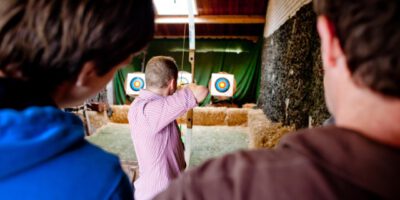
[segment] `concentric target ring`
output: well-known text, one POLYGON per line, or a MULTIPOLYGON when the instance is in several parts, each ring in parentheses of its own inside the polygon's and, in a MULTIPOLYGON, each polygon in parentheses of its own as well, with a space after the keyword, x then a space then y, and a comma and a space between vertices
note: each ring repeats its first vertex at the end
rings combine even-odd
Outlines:
POLYGON ((179 83, 183 85, 189 84, 189 80, 185 77, 182 76, 182 77, 177 78, 179 79, 179 83))
POLYGON ((131 80, 130 85, 131 89, 136 92, 139 91, 144 88, 144 80, 140 77, 135 77, 131 80))
POLYGON ((230 83, 228 79, 221 77, 223 78, 218 78, 215 83, 215 87, 217 91, 223 93, 227 92, 230 88, 230 83))

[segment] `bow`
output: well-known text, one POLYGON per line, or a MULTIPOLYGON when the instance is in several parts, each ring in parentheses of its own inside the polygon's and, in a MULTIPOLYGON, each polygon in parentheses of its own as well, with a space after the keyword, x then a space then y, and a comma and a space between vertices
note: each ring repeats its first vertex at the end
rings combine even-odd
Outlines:
MULTIPOLYGON (((193 5, 191 0, 188 0, 188 7, 189 15, 188 13, 189 23, 189 61, 191 65, 192 81, 192 83, 195 83, 194 73, 195 71, 195 25, 194 18, 193 5)), ((189 165, 191 154, 191 141, 192 137, 193 119, 193 109, 192 109, 188 111, 187 116, 187 130, 185 138, 185 160, 187 164, 188 167, 189 165)))

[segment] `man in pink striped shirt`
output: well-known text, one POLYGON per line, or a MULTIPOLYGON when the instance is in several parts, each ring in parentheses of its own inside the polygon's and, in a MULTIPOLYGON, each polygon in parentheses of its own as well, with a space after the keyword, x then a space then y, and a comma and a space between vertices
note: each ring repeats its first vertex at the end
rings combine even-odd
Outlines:
POLYGON ((203 86, 199 86, 192 84, 180 90, 176 91, 177 85, 177 78, 178 72, 176 63, 173 58, 161 56, 157 56, 152 58, 146 65, 146 90, 142 90, 131 106, 128 115, 132 138, 134 145, 139 165, 139 179, 134 183, 135 187, 135 198, 139 200, 151 199, 157 194, 165 189, 171 180, 177 177, 186 166, 184 159, 184 148, 180 138, 180 132, 176 122, 176 118, 183 114, 203 100, 208 94, 208 89, 203 86))

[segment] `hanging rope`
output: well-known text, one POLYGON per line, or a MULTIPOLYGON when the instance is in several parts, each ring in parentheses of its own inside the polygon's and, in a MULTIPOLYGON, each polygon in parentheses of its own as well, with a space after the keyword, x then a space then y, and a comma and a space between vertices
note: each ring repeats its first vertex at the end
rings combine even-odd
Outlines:
POLYGON ((146 60, 147 50, 145 50, 144 52, 143 50, 142 56, 141 71, 143 74, 145 72, 146 60))
POLYGON ((181 65, 181 72, 183 69, 184 57, 185 53, 185 49, 186 33, 186 25, 187 25, 185 22, 184 27, 183 42, 182 48, 182 52, 181 65))
MULTIPOLYGON (((186 33, 186 25, 187 25, 185 22, 184 27, 183 41, 182 50, 182 54, 181 63, 180 68, 181 66, 181 71, 183 71, 183 65, 184 61, 185 49, 186 33)), ((179 128, 180 132, 182 130, 182 126, 180 123, 179 128)), ((177 77, 181 79, 182 79, 182 77, 177 77)), ((179 80, 181 81, 183 80, 179 80)))

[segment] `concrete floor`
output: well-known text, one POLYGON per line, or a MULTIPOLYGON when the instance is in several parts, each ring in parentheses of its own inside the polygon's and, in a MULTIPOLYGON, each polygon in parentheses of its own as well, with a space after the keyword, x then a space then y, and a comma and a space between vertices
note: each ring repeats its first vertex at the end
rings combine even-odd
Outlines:
MULTIPOLYGON (((189 167, 197 166, 208 159, 216 157, 242 149, 248 149, 248 144, 247 127, 210 126, 194 126, 192 143, 192 155, 189 167)), ((87 137, 87 140, 99 146, 105 150, 118 155, 122 161, 135 162, 136 158, 134 149, 129 132, 129 126, 126 124, 118 124, 110 123, 98 130, 94 135, 87 137)), ((186 130, 186 126, 182 124, 181 128, 184 133, 186 130)))

